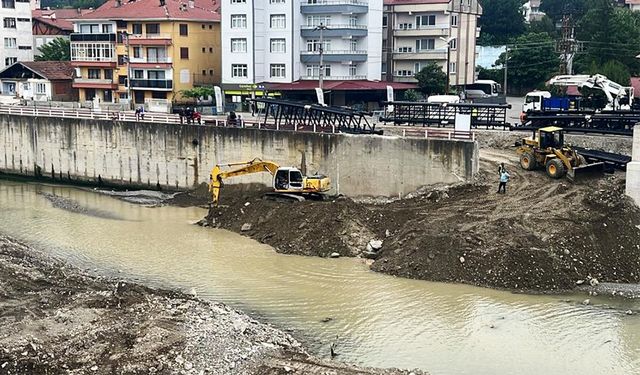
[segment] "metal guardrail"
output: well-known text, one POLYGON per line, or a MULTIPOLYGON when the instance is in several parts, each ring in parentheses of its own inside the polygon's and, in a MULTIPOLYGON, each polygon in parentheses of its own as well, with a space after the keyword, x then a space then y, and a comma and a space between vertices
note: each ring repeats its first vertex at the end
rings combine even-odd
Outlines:
POLYGON ((379 119, 385 123, 390 122, 396 125, 400 125, 405 124, 411 126, 434 127, 443 128, 454 127, 457 114, 464 114, 471 115, 471 128, 475 129, 481 127, 495 129, 495 128, 506 129, 511 125, 507 122, 507 109, 511 108, 511 105, 482 104, 468 104, 464 103, 444 104, 421 102, 395 101, 393 102, 385 102, 384 105, 393 105, 393 112, 385 114, 379 119))

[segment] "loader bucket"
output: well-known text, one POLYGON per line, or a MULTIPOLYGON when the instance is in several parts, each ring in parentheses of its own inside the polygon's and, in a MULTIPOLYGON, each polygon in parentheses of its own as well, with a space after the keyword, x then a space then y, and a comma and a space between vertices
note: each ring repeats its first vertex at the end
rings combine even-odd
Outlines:
POLYGON ((597 162, 589 164, 585 165, 582 165, 578 167, 573 167, 567 174, 568 179, 572 182, 577 182, 594 178, 600 178, 604 175, 605 167, 605 162, 597 162))

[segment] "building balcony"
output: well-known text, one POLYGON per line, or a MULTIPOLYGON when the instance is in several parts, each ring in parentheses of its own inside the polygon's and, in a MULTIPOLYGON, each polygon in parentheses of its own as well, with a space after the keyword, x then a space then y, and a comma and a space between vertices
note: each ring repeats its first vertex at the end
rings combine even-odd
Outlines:
MULTIPOLYGON (((350 50, 328 50, 323 52, 323 62, 327 63, 334 62, 363 62, 367 61, 367 50, 358 50, 354 51, 350 50)), ((301 57, 301 62, 306 63, 319 63, 320 59, 319 51, 303 51, 300 53, 301 57)))
POLYGON ((173 89, 172 80, 145 79, 131 79, 131 89, 143 89, 164 91, 165 90, 170 91, 173 89))
POLYGON ((73 42, 111 42, 116 43, 116 33, 102 34, 98 34, 76 33, 70 33, 70 41, 73 42))
POLYGON ((438 37, 443 36, 449 36, 450 32, 449 25, 446 24, 430 26, 420 26, 414 29, 413 25, 409 24, 410 27, 398 27, 394 28, 394 36, 399 37, 404 37, 402 36, 411 37, 434 36, 438 37))
MULTIPOLYGON (((367 36, 368 32, 366 25, 352 25, 346 24, 344 25, 327 25, 327 29, 323 30, 323 37, 327 38, 334 37, 338 37, 346 39, 352 37, 362 37, 367 36)), ((312 37, 319 38, 320 34, 320 30, 314 30, 317 26, 309 25, 301 25, 301 37, 312 37)))
MULTIPOLYGON (((323 76, 323 80, 342 80, 346 81, 353 80, 365 80, 367 79, 366 75, 355 75, 353 76, 323 76)), ((316 76, 301 76, 301 80, 319 80, 319 76, 315 75, 316 76)))
POLYGON ((114 90, 118 88, 118 84, 109 79, 102 79, 80 78, 74 78, 72 85, 73 88, 81 88, 104 89, 110 89, 114 90))
POLYGON ((447 49, 434 49, 432 50, 420 50, 413 52, 394 52, 393 59, 398 60, 447 60, 447 49))
POLYGON ((129 45, 172 45, 172 38, 171 34, 140 34, 138 35, 129 35, 129 45))
POLYGON ((131 58, 130 63, 131 68, 171 68, 172 64, 172 57, 148 57, 146 58, 131 58))
POLYGON ((394 72, 393 79, 393 81, 396 82, 409 83, 413 83, 417 82, 417 80, 414 76, 398 75, 397 76, 394 72))
POLYGON ((302 0, 300 7, 300 12, 303 14, 364 14, 368 12, 368 3, 356 0, 302 0))

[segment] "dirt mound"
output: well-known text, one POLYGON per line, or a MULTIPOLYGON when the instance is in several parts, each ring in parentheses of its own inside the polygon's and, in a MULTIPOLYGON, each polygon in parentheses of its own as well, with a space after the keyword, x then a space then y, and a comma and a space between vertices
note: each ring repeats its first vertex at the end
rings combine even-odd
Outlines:
POLYGON ((326 256, 334 252, 350 256, 364 255, 374 258, 373 270, 405 277, 439 281, 450 281, 517 290, 548 291, 571 289, 582 281, 593 279, 611 282, 640 282, 640 209, 624 195, 624 174, 573 184, 565 180, 551 180, 541 171, 529 172, 519 169, 517 157, 509 151, 491 150, 482 152, 481 171, 474 183, 420 191, 409 198, 389 203, 358 203, 343 198, 325 202, 307 202, 288 204, 260 200, 260 195, 244 195, 241 201, 227 201, 228 206, 210 210, 208 218, 213 225, 239 232, 273 246, 281 253, 326 256), (497 194, 497 164, 504 161, 512 176, 506 194, 497 194), (382 249, 371 249, 371 239, 379 239, 378 246, 382 249))

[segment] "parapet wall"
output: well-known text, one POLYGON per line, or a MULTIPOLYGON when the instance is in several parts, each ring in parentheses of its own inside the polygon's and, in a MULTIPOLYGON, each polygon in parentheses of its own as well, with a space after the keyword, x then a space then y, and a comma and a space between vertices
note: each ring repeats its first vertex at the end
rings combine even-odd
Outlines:
MULTIPOLYGON (((93 183, 101 183, 145 188, 186 189, 208 181, 210 169, 216 164, 251 160, 257 157, 275 162, 283 166, 305 166, 308 174, 319 172, 331 177, 335 192, 354 197, 380 196, 393 197, 401 196, 426 185, 469 180, 478 169, 478 150, 475 142, 357 135, 327 134, 200 126, 21 116, 1 114, 0 119, 0 172, 14 174, 93 183)), ((264 174, 240 177, 230 182, 259 182, 271 184, 270 175, 264 174)))

